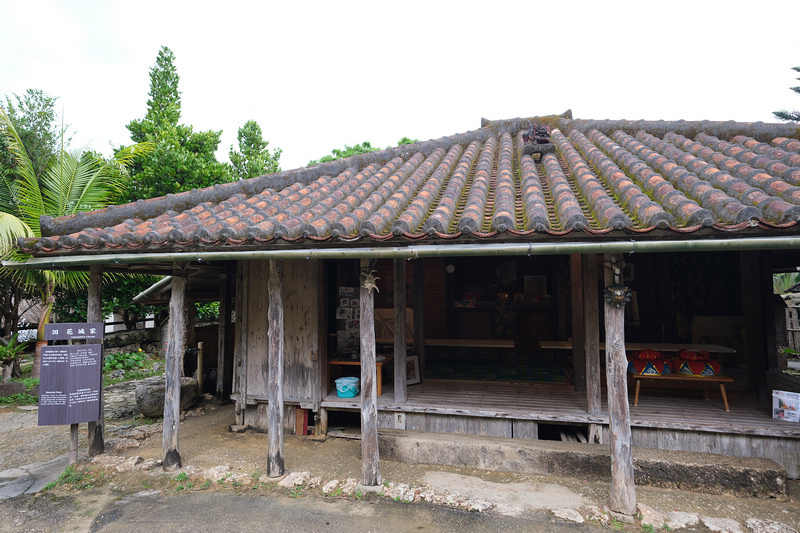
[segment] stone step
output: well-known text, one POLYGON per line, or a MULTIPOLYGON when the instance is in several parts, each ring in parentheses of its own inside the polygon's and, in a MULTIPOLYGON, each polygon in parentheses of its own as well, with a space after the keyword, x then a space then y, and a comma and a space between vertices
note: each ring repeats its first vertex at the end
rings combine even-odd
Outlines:
MULTIPOLYGON (((575 477, 610 482, 610 449, 609 445, 449 434, 439 434, 387 429, 381 429, 379 433, 379 452, 382 459, 421 464, 438 464, 486 470, 575 477)), ((669 488, 712 494, 727 494, 741 497, 774 498, 783 500, 787 498, 787 472, 782 466, 768 459, 644 448, 633 448, 634 476, 636 485, 669 488)))

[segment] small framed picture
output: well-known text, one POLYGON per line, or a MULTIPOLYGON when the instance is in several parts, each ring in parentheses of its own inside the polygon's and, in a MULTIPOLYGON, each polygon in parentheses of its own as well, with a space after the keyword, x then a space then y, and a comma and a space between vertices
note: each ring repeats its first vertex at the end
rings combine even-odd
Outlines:
POLYGON ((349 318, 348 315, 348 309, 341 307, 340 307, 336 309, 336 318, 339 319, 345 319, 349 318))
POLYGON ((342 308, 350 307, 350 299, 348 298, 340 298, 340 302, 339 307, 342 308))
POLYGON ((408 356, 406 362, 407 385, 417 384, 421 382, 421 379, 419 367, 418 356, 408 356))
POLYGON ((351 298, 350 301, 350 307, 356 308, 360 307, 360 299, 358 298, 351 298))

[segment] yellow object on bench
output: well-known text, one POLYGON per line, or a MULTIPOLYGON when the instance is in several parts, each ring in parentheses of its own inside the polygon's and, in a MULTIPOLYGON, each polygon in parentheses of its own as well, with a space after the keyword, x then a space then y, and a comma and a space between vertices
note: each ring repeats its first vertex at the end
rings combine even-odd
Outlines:
POLYGON ((720 390, 726 412, 730 410, 724 383, 733 383, 734 379, 730 377, 721 375, 711 376, 697 375, 697 376, 682 374, 653 375, 645 374, 641 375, 635 374, 628 374, 630 378, 634 379, 636 383, 635 387, 634 406, 638 406, 640 387, 642 380, 647 379, 669 381, 695 381, 702 382, 704 387, 704 399, 709 400, 707 384, 709 382, 719 383, 720 390))

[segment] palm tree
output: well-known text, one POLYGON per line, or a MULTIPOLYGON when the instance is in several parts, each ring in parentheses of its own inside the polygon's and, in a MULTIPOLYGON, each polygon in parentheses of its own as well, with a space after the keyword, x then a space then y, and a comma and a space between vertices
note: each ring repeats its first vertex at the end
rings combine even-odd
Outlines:
MULTIPOLYGON (((12 121, 4 111, 0 110, 0 132, 6 137, 9 150, 16 166, 14 176, 0 176, 0 257, 25 260, 13 247, 17 239, 23 237, 41 237, 40 216, 45 215, 56 217, 103 208, 112 203, 125 190, 124 170, 138 157, 152 150, 150 143, 141 143, 120 150, 109 162, 91 152, 67 151, 62 147, 41 175, 37 176, 12 121)), ((50 319, 56 287, 80 288, 87 286, 88 278, 86 272, 34 271, 23 271, 19 274, 23 283, 40 294, 41 304, 36 353, 31 377, 38 377, 41 363, 41 347, 44 343, 44 326, 50 319)))

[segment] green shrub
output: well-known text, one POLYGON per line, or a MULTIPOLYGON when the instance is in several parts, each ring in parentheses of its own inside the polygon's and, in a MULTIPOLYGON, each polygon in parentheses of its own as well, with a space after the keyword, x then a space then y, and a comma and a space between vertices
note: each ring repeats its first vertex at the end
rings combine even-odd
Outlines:
POLYGON ((113 353, 106 355, 103 368, 103 372, 110 372, 116 370, 137 370, 145 367, 148 355, 143 351, 126 353, 122 352, 118 353, 113 353))
POLYGON ((38 397, 31 396, 27 393, 22 393, 1 397, 0 398, 0 404, 7 404, 30 405, 34 405, 38 404, 38 397))

